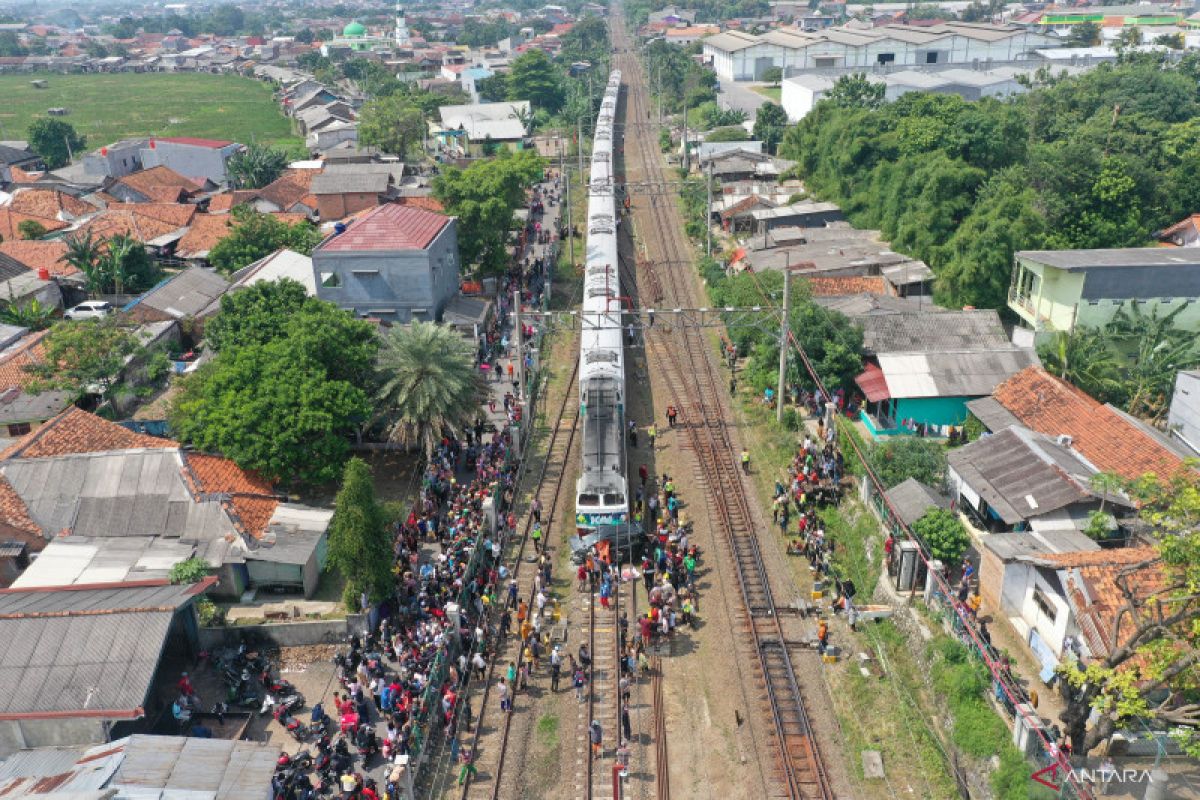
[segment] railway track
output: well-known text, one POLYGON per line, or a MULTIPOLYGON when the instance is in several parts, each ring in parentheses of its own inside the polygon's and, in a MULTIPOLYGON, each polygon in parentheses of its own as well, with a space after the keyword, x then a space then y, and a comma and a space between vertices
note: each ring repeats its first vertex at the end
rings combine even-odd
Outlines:
MULTIPOLYGON (((781 796, 801 800, 829 800, 835 796, 818 749, 771 592, 768 575, 756 535, 752 508, 740 471, 733 442, 728 404, 722 400, 723 385, 705 338, 697 328, 680 327, 648 337, 648 349, 662 365, 698 468, 698 480, 712 501, 718 527, 723 531, 733 559, 748 622, 747 628, 762 675, 779 750, 778 767, 781 796)), ((648 208, 643 201, 637 207, 646 230, 654 232, 645 238, 648 259, 637 264, 639 285, 654 302, 675 307, 693 306, 692 248, 682 233, 682 224, 670 198, 652 198, 648 208)), ((646 118, 645 80, 641 62, 628 51, 621 6, 614 4, 610 16, 616 60, 627 82, 625 120, 646 118)), ((635 145, 644 179, 653 184, 666 182, 660 154, 647 126, 627 123, 625 145, 635 145)), ((660 782, 666 765, 660 763, 660 782)))
MULTIPOLYGON (((493 734, 485 744, 484 725, 499 713, 498 704, 488 704, 497 664, 503 660, 497 655, 490 660, 486 675, 486 682, 473 734, 468 746, 478 772, 476 778, 465 781, 459 794, 461 799, 488 798, 494 800, 516 796, 507 785, 516 782, 517 777, 506 773, 513 724, 518 699, 529 696, 513 693, 513 710, 495 724, 500 738, 496 742, 493 734)), ((543 520, 549 528, 555 517, 565 481, 580 414, 577 377, 579 360, 575 357, 567 389, 556 412, 546 454, 536 479, 537 497, 542 500, 543 520)), ((510 564, 510 574, 520 582, 530 608, 534 607, 534 585, 532 580, 522 582, 521 567, 533 522, 532 515, 526 515, 520 539, 514 544, 510 564)), ((577 353, 579 334, 573 336, 568 352, 577 353)), ((519 651, 519 646, 509 642, 498 642, 497 654, 512 644, 519 651)), ((545 538, 549 548, 549 537, 545 538)))

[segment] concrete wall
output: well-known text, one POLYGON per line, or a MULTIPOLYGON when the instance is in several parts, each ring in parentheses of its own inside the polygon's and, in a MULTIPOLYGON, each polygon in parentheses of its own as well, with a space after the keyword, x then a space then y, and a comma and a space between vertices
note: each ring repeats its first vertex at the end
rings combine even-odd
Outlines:
POLYGON ((301 621, 247 626, 213 627, 200 627, 199 638, 202 649, 209 650, 214 648, 238 644, 244 636, 269 639, 279 646, 301 646, 339 643, 345 640, 351 631, 361 632, 362 625, 358 615, 349 615, 346 619, 301 621))
POLYGON ((407 323, 416 318, 426 320, 440 319, 443 309, 459 288, 459 262, 456 221, 451 219, 426 250, 337 252, 319 248, 312 254, 319 298, 353 311, 360 316, 380 317, 394 322, 407 323), (332 272, 341 285, 335 287, 324 285, 332 272))
POLYGON ((145 144, 145 140, 124 143, 120 146, 110 146, 103 148, 107 153, 96 151, 86 155, 84 159, 84 169, 87 174, 117 178, 123 177, 140 169, 142 165, 141 158, 141 151, 145 144))
POLYGON ((232 145, 222 148, 217 148, 155 140, 153 148, 146 148, 141 151, 142 162, 145 168, 161 165, 165 166, 189 178, 206 178, 220 185, 226 184, 228 180, 226 168, 227 161, 238 149, 241 145, 232 145))
POLYGON ((1200 455, 1200 374, 1180 372, 1177 376, 1174 392, 1169 412, 1168 428, 1172 437, 1182 442, 1200 455))
POLYGON ((6 757, 17 750, 40 747, 58 747, 97 744, 108 741, 103 720, 92 718, 29 720, 10 720, 0 721, 0 757, 6 757))

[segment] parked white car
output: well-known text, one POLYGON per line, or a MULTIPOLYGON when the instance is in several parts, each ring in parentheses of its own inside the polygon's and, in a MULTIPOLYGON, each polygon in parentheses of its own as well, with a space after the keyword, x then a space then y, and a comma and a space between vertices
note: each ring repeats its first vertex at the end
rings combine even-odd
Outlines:
POLYGON ((110 303, 103 301, 88 301, 78 305, 64 312, 64 319, 69 320, 76 320, 99 319, 109 316, 114 312, 114 308, 110 303))

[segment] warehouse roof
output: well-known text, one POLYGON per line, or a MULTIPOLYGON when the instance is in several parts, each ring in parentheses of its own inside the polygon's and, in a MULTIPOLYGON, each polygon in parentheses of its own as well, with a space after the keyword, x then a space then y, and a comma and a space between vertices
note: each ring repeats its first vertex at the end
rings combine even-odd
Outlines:
POLYGON ((164 580, 105 585, 0 590, 0 640, 6 644, 0 654, 0 720, 90 717, 115 719, 140 717, 175 613, 216 581, 212 576, 194 585, 173 585, 164 580))

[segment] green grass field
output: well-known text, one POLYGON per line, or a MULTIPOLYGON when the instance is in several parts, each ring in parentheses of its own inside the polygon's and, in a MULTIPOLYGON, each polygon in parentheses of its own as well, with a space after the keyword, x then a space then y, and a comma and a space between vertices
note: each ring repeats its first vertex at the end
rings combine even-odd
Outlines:
POLYGON ((302 139, 292 133, 290 120, 282 114, 267 84, 252 79, 235 76, 182 73, 119 73, 73 75, 45 74, 0 76, 0 139, 24 139, 29 123, 52 107, 66 107, 70 112, 66 118, 86 139, 90 150, 126 137, 153 135, 162 136, 190 136, 225 139, 248 143, 252 140, 293 149, 303 149, 302 139), (29 82, 34 79, 47 80, 47 89, 36 89, 29 82))
POLYGON ((756 92, 766 97, 773 102, 777 104, 781 103, 781 94, 782 90, 780 86, 755 86, 751 88, 756 92))

